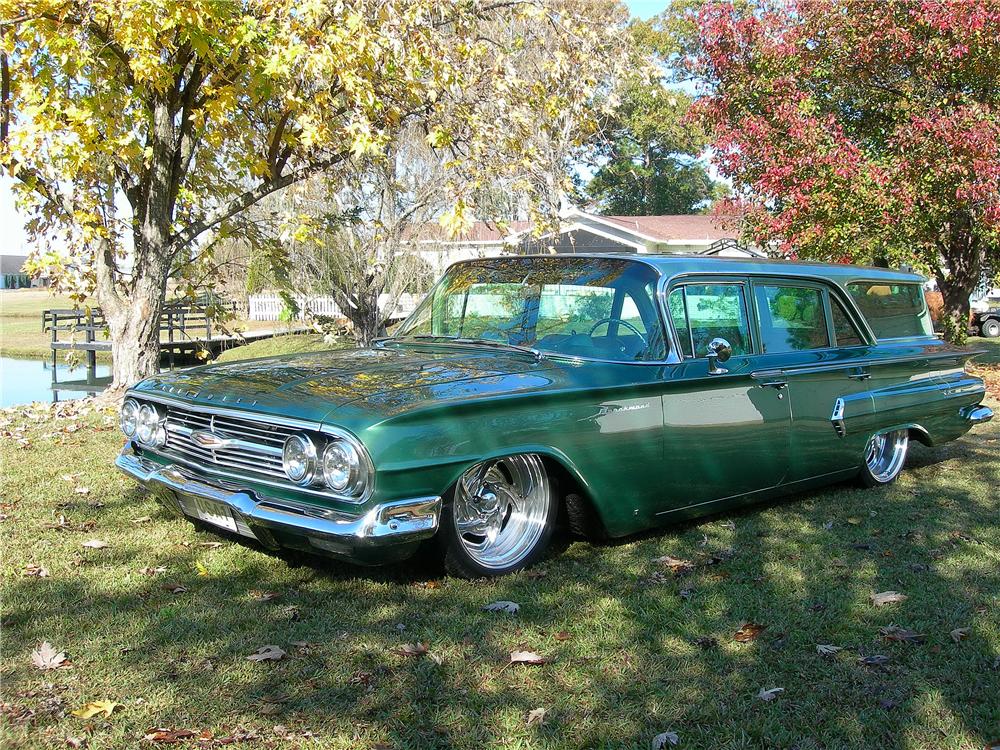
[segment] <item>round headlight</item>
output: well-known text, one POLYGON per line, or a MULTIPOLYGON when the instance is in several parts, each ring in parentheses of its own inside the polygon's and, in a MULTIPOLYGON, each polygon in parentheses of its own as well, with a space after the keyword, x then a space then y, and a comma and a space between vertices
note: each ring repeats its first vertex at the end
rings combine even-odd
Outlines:
POLYGON ((317 458, 316 448, 312 441, 305 435, 292 435, 285 442, 283 450, 283 467, 286 474, 291 481, 302 484, 310 483, 315 473, 317 458))
POLYGON ((136 435, 141 443, 150 447, 157 447, 163 445, 166 439, 166 432, 161 423, 161 418, 156 408, 148 404, 143 404, 138 411, 137 418, 136 435))
POLYGON ((324 452, 322 465, 324 480, 330 488, 339 491, 344 490, 350 486, 357 475, 360 462, 357 452, 349 442, 337 440, 330 443, 324 452))
POLYGON ((120 427, 123 433, 128 437, 133 437, 136 431, 138 420, 139 410, 140 412, 139 404, 133 399, 126 399, 123 404, 120 413, 120 427))

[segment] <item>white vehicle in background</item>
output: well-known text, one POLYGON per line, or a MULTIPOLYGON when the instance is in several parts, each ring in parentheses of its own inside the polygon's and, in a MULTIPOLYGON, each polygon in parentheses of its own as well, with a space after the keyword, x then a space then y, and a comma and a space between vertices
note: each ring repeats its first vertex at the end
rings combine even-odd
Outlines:
POLYGON ((1000 337, 1000 287, 987 291, 983 296, 971 301, 971 309, 970 332, 988 338, 995 338, 1000 337))

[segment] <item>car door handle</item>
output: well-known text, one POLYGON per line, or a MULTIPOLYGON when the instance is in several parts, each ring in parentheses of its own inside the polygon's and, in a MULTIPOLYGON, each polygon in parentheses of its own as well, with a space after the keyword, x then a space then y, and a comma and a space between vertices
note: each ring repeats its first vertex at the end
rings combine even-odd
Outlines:
POLYGON ((862 368, 858 368, 857 370, 848 374, 848 378, 854 380, 862 381, 867 380, 871 378, 871 373, 866 369, 862 368))
POLYGON ((774 388, 778 390, 782 390, 788 386, 788 380, 768 380, 770 381, 761 382, 760 385, 764 387, 770 387, 774 388))

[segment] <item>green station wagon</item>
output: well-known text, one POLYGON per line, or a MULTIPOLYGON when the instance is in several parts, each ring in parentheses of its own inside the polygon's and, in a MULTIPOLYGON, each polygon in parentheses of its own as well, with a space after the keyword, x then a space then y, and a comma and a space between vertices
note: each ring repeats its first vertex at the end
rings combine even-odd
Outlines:
POLYGON ((149 378, 130 389, 121 411, 121 427, 128 439, 116 463, 179 514, 275 548, 291 547, 372 564, 401 560, 433 537, 452 573, 469 577, 503 575, 539 560, 559 522, 590 537, 621 537, 647 528, 837 481, 856 479, 872 487, 892 482, 902 469, 910 439, 933 445, 954 439, 992 416, 981 380, 963 371, 970 351, 949 346, 933 335, 920 276, 877 268, 677 256, 603 254, 495 257, 454 264, 397 332, 367 348, 292 355, 203 367, 149 378))

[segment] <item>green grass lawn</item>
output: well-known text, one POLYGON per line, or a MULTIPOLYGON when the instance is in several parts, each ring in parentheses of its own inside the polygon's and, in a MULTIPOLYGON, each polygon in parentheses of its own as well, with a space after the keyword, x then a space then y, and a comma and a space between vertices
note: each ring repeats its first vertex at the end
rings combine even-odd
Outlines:
POLYGON ((319 560, 276 556, 199 530, 171 516, 110 467, 120 443, 111 416, 90 414, 56 420, 41 412, 1 415, 3 566, 2 732, 8 748, 66 747, 68 738, 87 739, 87 748, 136 748, 154 728, 194 731, 189 747, 213 747, 241 737, 240 747, 409 748, 647 748, 659 732, 676 731, 682 748, 982 748, 1000 735, 1000 423, 989 424, 957 442, 930 450, 916 445, 901 480, 893 487, 867 491, 844 485, 602 546, 563 538, 537 568, 493 582, 448 579, 430 559, 386 569, 365 569, 319 560), (44 640, 66 655, 68 666, 41 672, 30 655, 44 640), (122 704, 110 717, 76 718, 70 714, 93 700, 122 704), (508 665, 511 650, 534 650, 547 660, 540 666, 508 665), (679 577, 654 559, 668 554, 692 562, 693 570, 679 577), (254 662, 246 658, 267 644, 288 652, 280 661, 254 662), (879 632, 892 624, 915 632, 917 642, 891 641, 879 632), (516 616, 481 611, 496 599, 519 603, 516 616), (902 592, 906 600, 876 608, 869 597, 882 591, 902 592), (733 636, 746 622, 765 626, 754 640, 739 643, 733 636), (406 644, 427 644, 429 655, 406 656, 406 644), (528 713, 545 708, 544 723, 528 725, 528 713), (841 651, 821 656, 816 645, 836 645, 841 651), (865 665, 862 657, 887 657, 884 665, 865 665), (769 703, 756 696, 781 687, 769 703))

